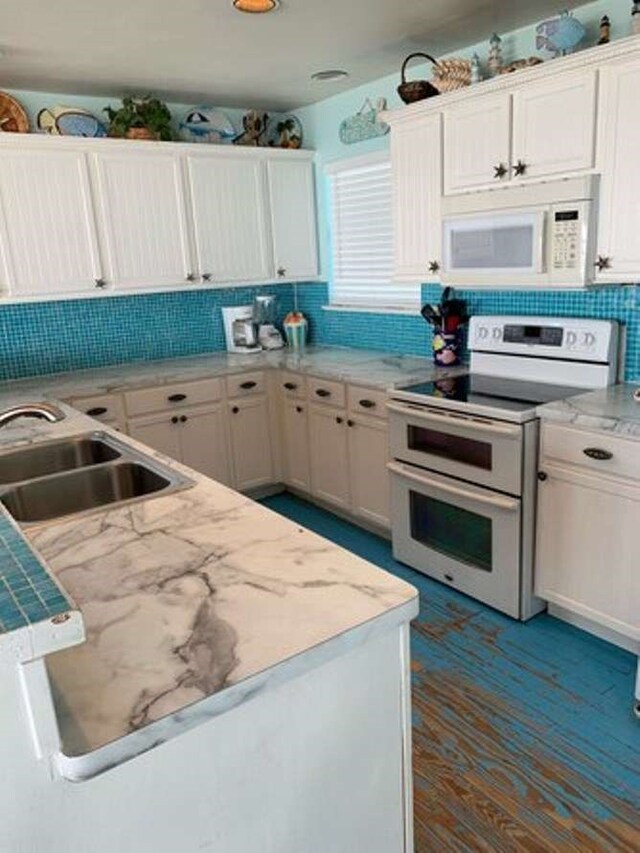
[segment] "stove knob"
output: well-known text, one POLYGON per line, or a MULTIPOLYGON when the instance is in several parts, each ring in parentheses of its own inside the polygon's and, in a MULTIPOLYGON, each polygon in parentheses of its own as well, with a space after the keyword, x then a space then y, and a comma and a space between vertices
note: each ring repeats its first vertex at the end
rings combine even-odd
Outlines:
POLYGON ((572 347, 576 344, 577 340, 577 336, 575 332, 571 331, 570 330, 567 334, 566 338, 567 346, 572 347))
POLYGON ((589 332, 585 332, 583 339, 583 343, 585 347, 590 348, 595 344, 596 338, 594 334, 589 332))
POLYGON ((492 333, 492 338, 497 341, 501 340, 502 336, 502 331, 501 327, 494 327, 492 333))
POLYGON ((489 331, 487 327, 483 326, 481 326, 478 330, 477 336, 481 339, 483 339, 487 338, 489 331))

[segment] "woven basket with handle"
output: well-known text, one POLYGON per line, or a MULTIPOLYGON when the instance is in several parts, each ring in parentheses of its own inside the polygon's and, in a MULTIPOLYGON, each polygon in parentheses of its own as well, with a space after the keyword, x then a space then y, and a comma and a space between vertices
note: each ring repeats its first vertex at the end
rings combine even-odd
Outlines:
POLYGON ((431 82, 424 80, 406 81, 406 67, 410 60, 416 57, 421 57, 426 59, 438 67, 437 61, 432 57, 424 53, 416 52, 407 56, 404 61, 401 70, 401 84, 397 87, 397 91, 403 102, 407 104, 422 100, 439 94, 439 90, 431 82))

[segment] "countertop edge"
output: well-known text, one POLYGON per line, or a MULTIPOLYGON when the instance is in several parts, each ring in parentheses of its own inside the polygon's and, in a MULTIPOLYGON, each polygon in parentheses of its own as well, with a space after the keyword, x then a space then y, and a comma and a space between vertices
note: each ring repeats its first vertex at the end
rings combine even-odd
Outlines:
POLYGON ((199 700, 180 710, 99 748, 80 756, 68 756, 61 752, 52 758, 60 777, 72 782, 86 781, 137 757, 154 748, 214 718, 232 710, 266 690, 279 686, 363 644, 373 638, 411 621, 419 612, 418 592, 413 598, 367 621, 236 683, 217 693, 199 700))

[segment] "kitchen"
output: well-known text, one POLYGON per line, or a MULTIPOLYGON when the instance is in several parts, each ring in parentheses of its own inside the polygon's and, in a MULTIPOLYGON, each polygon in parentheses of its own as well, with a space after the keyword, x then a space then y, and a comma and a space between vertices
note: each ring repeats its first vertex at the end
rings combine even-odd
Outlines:
MULTIPOLYGON (((36 132, 0 133, 0 369, 0 520, 4 550, 0 559, 0 756, 12 774, 3 796, 1 850, 126 850, 405 851, 499 849, 635 850, 640 845, 636 662, 640 644, 637 566, 640 347, 635 154, 640 137, 635 107, 640 54, 629 3, 593 3, 554 19, 554 7, 470 9, 465 25, 422 37, 386 58, 382 43, 409 20, 370 8, 342 52, 327 53, 326 11, 306 2, 248 16, 228 2, 159 22, 173 31, 218 20, 237 49, 319 29, 288 57, 258 86, 242 62, 224 90, 203 80, 196 27, 180 69, 88 55, 82 74, 61 48, 49 77, 16 48, 30 42, 17 13, 2 47, 9 93, 36 132), (178 140, 117 139, 65 131, 64 119, 86 123, 133 85, 166 93, 178 140), (397 93, 403 57, 419 49, 442 58, 481 58, 482 80, 406 104, 397 93), (552 59, 548 44, 562 20, 584 29, 581 49, 552 59), (241 143, 264 131, 259 105, 273 113, 271 144, 231 144, 221 113, 241 143), (535 52, 546 60, 500 75, 491 69, 535 52), (382 38, 380 53, 364 61, 357 40, 382 38), (311 82, 311 72, 344 68, 350 76, 311 82), (203 124, 223 144, 195 144, 203 124), (596 46, 606 14, 613 38, 596 46), (198 100, 233 106, 193 109, 198 100)), ((439 69, 415 63, 403 70, 403 93, 427 90, 439 69)), ((437 24, 425 5, 421 27, 437 24)))

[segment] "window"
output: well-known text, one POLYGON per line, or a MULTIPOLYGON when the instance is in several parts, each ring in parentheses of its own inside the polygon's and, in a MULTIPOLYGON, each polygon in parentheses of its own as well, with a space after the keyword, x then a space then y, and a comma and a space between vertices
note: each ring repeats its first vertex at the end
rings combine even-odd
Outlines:
POLYGON ((393 282, 393 235, 391 165, 387 154, 352 159, 330 165, 327 169, 330 185, 330 197, 332 228, 332 279, 330 293, 331 305, 335 307, 407 309, 418 310, 420 302, 420 284, 393 282))

